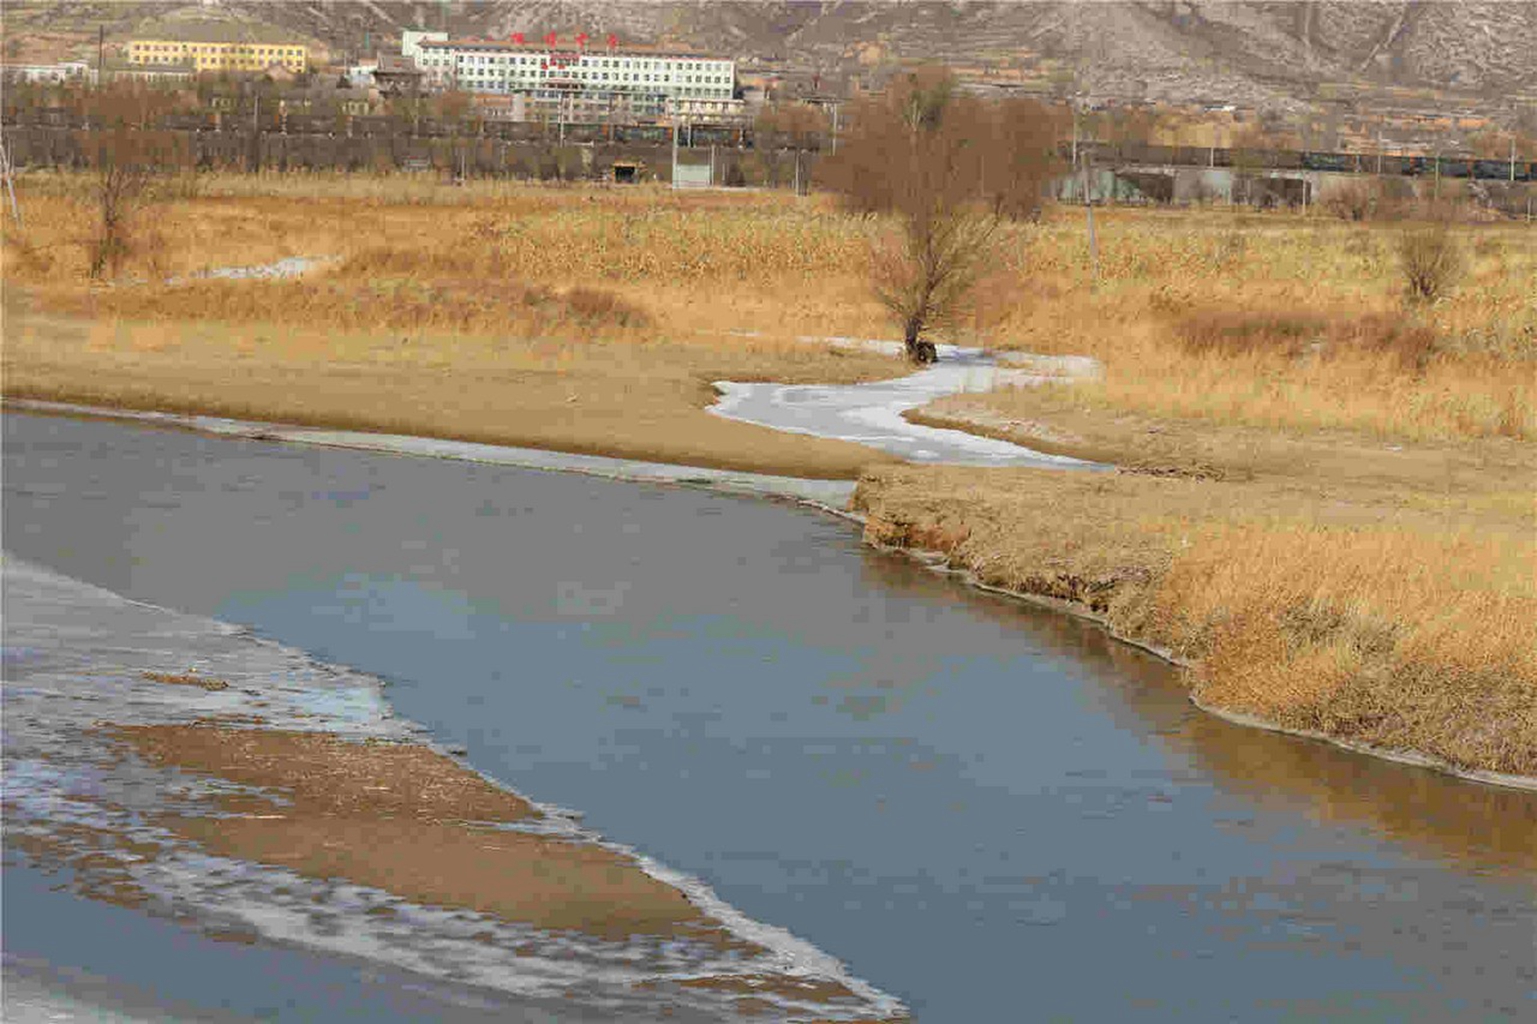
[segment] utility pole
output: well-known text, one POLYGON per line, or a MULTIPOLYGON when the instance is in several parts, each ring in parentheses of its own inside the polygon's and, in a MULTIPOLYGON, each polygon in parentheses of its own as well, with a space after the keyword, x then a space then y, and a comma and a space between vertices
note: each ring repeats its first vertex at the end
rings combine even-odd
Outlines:
POLYGON ((1088 169, 1088 161, 1087 156, 1084 161, 1083 172, 1084 197, 1085 201, 1089 250, 1091 266, 1091 288, 1097 289, 1099 276, 1098 271, 1098 260, 1097 239, 1093 208, 1093 200, 1088 169))
POLYGON ((1076 102, 1069 100, 1072 119, 1071 165, 1077 168, 1078 162, 1078 112, 1076 102))
POLYGON ((259 123, 259 108, 260 94, 253 82, 252 87, 253 105, 252 138, 251 149, 249 159, 249 173, 258 173, 261 169, 262 159, 259 123))
MULTIPOLYGON (((1091 290, 1097 290, 1098 282, 1098 262, 1097 239, 1093 209, 1093 202, 1089 169, 1089 151, 1085 150, 1080 165, 1080 177, 1085 205, 1091 272, 1091 290)), ((1075 161, 1077 160, 1078 140, 1078 112, 1076 100, 1073 104, 1074 126, 1074 143, 1073 148, 1075 161)))
POLYGON ((104 26, 99 25, 98 30, 98 43, 97 86, 99 88, 103 87, 106 77, 104 63, 104 26))
POLYGON ((3 178, 13 216, 19 228, 23 225, 22 217, 16 197, 13 182, 13 173, 7 149, 4 144, 3 135, 0 135, 0 174, 3 178))

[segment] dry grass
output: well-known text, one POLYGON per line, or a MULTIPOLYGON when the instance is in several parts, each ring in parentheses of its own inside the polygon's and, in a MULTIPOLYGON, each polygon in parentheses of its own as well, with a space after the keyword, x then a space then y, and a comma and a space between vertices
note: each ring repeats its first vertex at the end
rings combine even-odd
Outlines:
POLYGON ((711 466, 822 477, 851 477, 879 456, 863 446, 782 433, 719 419, 704 411, 715 395, 707 382, 714 379, 856 379, 890 373, 890 361, 813 346, 750 340, 728 348, 709 340, 569 339, 426 332, 336 332, 294 325, 86 320, 34 314, 8 315, 4 361, 6 395, 440 437, 711 466))
POLYGON ((215 178, 142 211, 122 280, 96 288, 85 280, 92 214, 79 178, 47 176, 22 182, 29 230, 6 238, 6 394, 19 396, 168 409, 422 434, 814 476, 851 476, 878 455, 855 445, 784 434, 706 416, 713 379, 855 381, 898 373, 894 360, 795 341, 795 336, 869 333, 880 317, 844 264, 858 255, 858 236, 822 205, 730 196, 674 197, 670 193, 487 186, 458 189, 419 182, 215 178), (330 259, 299 280, 233 280, 195 277, 215 267, 263 265, 296 254, 330 259), (844 268, 829 288, 820 283, 829 266, 844 268))
MULTIPOLYGON (((992 280, 993 310, 980 324, 1000 346, 1032 351, 1095 355, 1107 368, 1103 381, 1079 391, 1082 402, 1109 410, 1288 430, 1347 429, 1385 438, 1432 440, 1493 436, 1537 439, 1537 232, 1523 225, 1460 225, 1448 229, 1470 256, 1461 285, 1437 302, 1406 308, 1396 250, 1403 227, 1221 212, 1112 211, 1100 219, 1100 286, 1093 290, 1081 223, 1068 211, 1057 211, 1018 248, 1015 262, 992 280)), ((1031 402, 1002 393, 973 399, 972 406, 1005 417, 1024 418, 1031 402)))
POLYGON ((193 686, 212 692, 228 689, 229 685, 227 681, 215 678, 204 676, 192 672, 182 673, 144 672, 140 675, 146 680, 173 685, 193 686))

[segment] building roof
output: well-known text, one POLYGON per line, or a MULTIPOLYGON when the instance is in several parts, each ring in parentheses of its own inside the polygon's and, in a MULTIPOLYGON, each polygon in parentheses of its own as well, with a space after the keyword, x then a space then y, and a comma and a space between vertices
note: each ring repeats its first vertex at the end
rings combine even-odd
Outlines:
POLYGON ((422 73, 414 61, 401 55, 386 53, 378 54, 375 61, 375 73, 416 75, 422 73))
POLYGON ((541 38, 528 39, 521 43, 508 39, 466 37, 441 40, 423 40, 418 45, 425 50, 438 48, 492 50, 519 53, 567 52, 578 51, 595 56, 667 58, 717 60, 733 60, 734 58, 676 47, 669 48, 645 44, 623 44, 610 49, 602 39, 588 39, 584 45, 577 42, 574 37, 559 38, 552 47, 541 38))
POLYGON ((129 36, 133 40, 160 40, 184 42, 227 43, 252 43, 282 45, 308 45, 307 41, 294 34, 263 22, 226 18, 166 18, 142 24, 129 36))

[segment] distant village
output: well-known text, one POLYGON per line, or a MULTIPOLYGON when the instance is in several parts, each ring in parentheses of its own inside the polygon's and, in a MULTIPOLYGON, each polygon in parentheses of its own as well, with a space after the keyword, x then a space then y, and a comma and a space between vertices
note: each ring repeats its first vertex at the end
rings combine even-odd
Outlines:
POLYGON ((501 38, 451 38, 447 32, 404 31, 396 50, 345 63, 318 63, 310 45, 267 26, 235 22, 190 22, 149 31, 117 45, 114 59, 0 65, 0 74, 11 84, 92 85, 102 81, 153 83, 181 88, 251 76, 275 87, 279 109, 309 112, 365 114, 383 113, 393 98, 462 93, 468 95, 467 113, 492 121, 563 121, 579 124, 738 124, 746 120, 777 83, 740 79, 734 59, 672 48, 621 43, 613 34, 597 41, 585 33, 527 38, 520 33, 501 38))

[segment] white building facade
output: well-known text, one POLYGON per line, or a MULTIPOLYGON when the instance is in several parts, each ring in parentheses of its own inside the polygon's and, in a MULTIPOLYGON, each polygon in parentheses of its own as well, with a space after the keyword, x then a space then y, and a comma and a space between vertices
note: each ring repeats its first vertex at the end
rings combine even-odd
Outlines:
POLYGON ((70 82, 96 82, 96 70, 86 61, 71 61, 52 64, 8 64, 0 65, 0 77, 20 81, 59 84, 70 82))
POLYGON ((429 85, 438 88, 456 88, 472 92, 524 96, 530 118, 555 118, 575 122, 655 123, 680 119, 699 121, 732 120, 742 116, 743 104, 735 96, 735 61, 726 58, 640 48, 589 50, 580 45, 462 40, 412 40, 415 58, 429 85))

